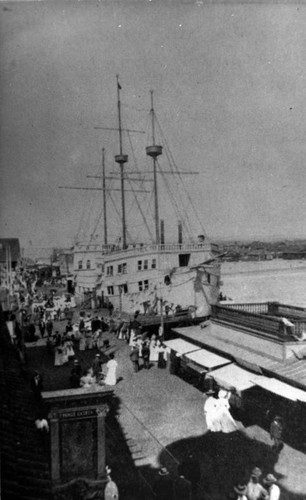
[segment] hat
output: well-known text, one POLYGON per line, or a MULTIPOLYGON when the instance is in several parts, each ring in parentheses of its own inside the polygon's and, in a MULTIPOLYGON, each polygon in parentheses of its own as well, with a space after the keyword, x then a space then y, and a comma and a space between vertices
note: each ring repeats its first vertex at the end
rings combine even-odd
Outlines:
POLYGON ((96 357, 100 357, 100 354, 96 354, 96 357))
POLYGON ((255 467, 252 471, 251 473, 251 477, 254 477, 259 478, 261 476, 262 472, 260 468, 259 467, 255 467))
POLYGON ((206 393, 206 395, 211 395, 215 394, 215 391, 213 389, 209 389, 206 393))
POLYGON ((162 467, 162 469, 161 467, 158 473, 161 476, 165 476, 169 474, 169 472, 166 467, 162 467))
POLYGON ((77 364, 78 364, 78 360, 74 360, 74 363, 77 364))
POLYGON ((238 484, 237 486, 234 486, 234 490, 237 494, 241 494, 241 495, 246 493, 247 489, 246 485, 242 484, 238 484))
POLYGON ((263 479, 264 484, 265 484, 269 485, 274 483, 278 481, 277 480, 273 474, 271 473, 270 473, 266 476, 267 477, 263 479))

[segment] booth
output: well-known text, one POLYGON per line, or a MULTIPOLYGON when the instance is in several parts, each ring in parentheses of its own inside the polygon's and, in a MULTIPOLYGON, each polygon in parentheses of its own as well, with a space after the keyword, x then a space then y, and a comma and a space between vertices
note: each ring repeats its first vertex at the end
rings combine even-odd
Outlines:
POLYGON ((170 366, 169 364, 170 373, 175 374, 181 374, 183 369, 184 363, 182 360, 182 356, 185 354, 200 350, 199 347, 191 343, 180 338, 170 340, 166 341, 165 340, 164 344, 170 351, 170 366))

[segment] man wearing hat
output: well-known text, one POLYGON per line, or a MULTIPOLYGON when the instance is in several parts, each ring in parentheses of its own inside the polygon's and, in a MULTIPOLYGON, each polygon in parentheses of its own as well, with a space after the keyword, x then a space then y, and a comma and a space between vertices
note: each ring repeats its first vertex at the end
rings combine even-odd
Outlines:
POLYGON ((274 443, 273 446, 277 453, 279 453, 283 445, 282 440, 283 427, 282 420, 280 416, 275 416, 275 417, 270 427, 270 436, 274 443))
POLYGON ((262 472, 260 468, 256 467, 252 470, 251 475, 249 481, 247 484, 247 489, 246 493, 248 500, 258 500, 262 498, 267 492, 259 482, 259 478, 261 477, 262 472))
POLYGON ((71 371, 70 380, 71 389, 72 388, 79 388, 80 386, 80 380, 82 372, 82 369, 78 361, 79 360, 74 360, 74 365, 71 371))
POLYGON ((154 484, 153 489, 157 499, 162 500, 173 500, 174 498, 173 486, 173 482, 170 476, 169 472, 166 467, 161 467, 158 472, 158 477, 154 484))
POLYGON ((270 473, 262 480, 265 485, 267 489, 267 493, 264 497, 263 496, 264 500, 279 500, 280 496, 280 489, 278 485, 276 484, 277 480, 272 473, 270 473))
POLYGON ((239 483, 237 486, 234 486, 235 500, 248 500, 247 496, 246 495, 247 488, 245 484, 243 484, 239 483))

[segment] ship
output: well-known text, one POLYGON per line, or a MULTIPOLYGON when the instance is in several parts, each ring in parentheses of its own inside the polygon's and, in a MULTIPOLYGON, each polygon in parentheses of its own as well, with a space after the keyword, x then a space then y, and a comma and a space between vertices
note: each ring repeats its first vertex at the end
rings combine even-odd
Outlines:
MULTIPOLYGON (((184 220, 184 214, 188 218, 189 214, 180 212, 177 221, 177 238, 175 242, 165 240, 165 218, 160 216, 159 201, 159 174, 164 174, 159 159, 163 153, 164 145, 157 144, 155 131, 156 125, 156 116, 153 104, 153 91, 151 91, 151 144, 145 147, 146 154, 152 163, 151 176, 152 189, 150 193, 154 198, 153 222, 154 230, 144 219, 144 228, 152 232, 150 241, 133 241, 128 236, 128 227, 133 221, 127 222, 126 211, 127 181, 143 181, 144 173, 140 171, 134 172, 127 171, 128 156, 124 151, 122 138, 124 130, 121 121, 121 98, 120 93, 122 89, 117 75, 117 93, 119 152, 114 158, 119 168, 119 174, 121 202, 121 237, 110 244, 107 223, 107 180, 115 177, 108 177, 105 172, 104 149, 102 159, 102 188, 103 194, 104 242, 100 244, 94 240, 76 244, 74 250, 74 267, 76 292, 80 293, 82 288, 91 297, 98 297, 104 306, 111 304, 117 311, 131 315, 137 313, 149 322, 158 323, 161 317, 163 322, 175 322, 178 317, 199 320, 210 317, 212 305, 218 304, 220 289, 220 257, 218 246, 208 240, 204 231, 187 239, 184 230, 190 224, 184 220)), ((166 174, 175 176, 175 182, 182 181, 183 175, 191 172, 182 172, 172 165, 166 174)), ((142 209, 137 201, 138 213, 142 209)), ((134 196, 138 189, 132 189, 134 196)))

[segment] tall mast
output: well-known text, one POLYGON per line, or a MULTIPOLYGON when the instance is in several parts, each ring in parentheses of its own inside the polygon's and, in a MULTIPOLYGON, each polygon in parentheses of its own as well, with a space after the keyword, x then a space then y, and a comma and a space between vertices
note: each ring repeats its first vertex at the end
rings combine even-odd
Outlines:
POLYGON ((150 110, 152 121, 152 146, 146 147, 146 154, 151 157, 152 157, 153 161, 154 188, 155 213, 155 222, 156 244, 158 245, 160 244, 159 221, 159 212, 158 197, 157 176, 156 165, 157 157, 162 154, 162 146, 155 144, 155 117, 153 103, 153 90, 151 90, 151 110, 150 110))
POLYGON ((107 214, 106 209, 107 211, 106 204, 106 185, 105 166, 105 148, 103 148, 102 151, 102 179, 103 199, 104 221, 104 243, 105 247, 108 243, 107 226, 107 214))
POLYGON ((120 94, 121 86, 119 82, 119 75, 117 75, 117 87, 118 109, 118 118, 119 138, 120 154, 115 156, 115 161, 119 164, 120 168, 121 186, 122 210, 122 243, 123 249, 126 248, 126 225, 125 213, 124 178, 124 165, 128 160, 128 155, 123 154, 122 141, 122 134, 121 115, 121 111, 120 94))

